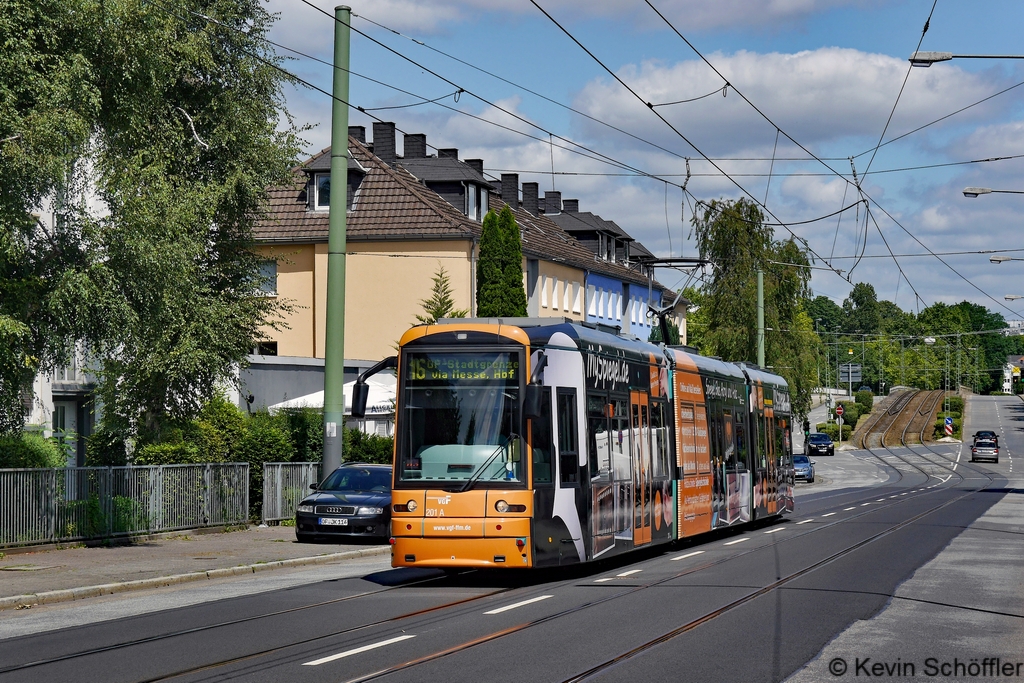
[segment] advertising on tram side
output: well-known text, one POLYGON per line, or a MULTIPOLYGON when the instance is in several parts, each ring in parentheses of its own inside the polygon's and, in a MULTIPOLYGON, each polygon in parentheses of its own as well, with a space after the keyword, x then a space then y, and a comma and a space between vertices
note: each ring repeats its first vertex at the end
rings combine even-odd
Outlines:
POLYGON ((673 384, 677 442, 676 446, 678 486, 678 525, 680 538, 709 531, 712 527, 712 477, 708 425, 703 384, 696 364, 688 355, 674 351, 675 365, 673 376, 673 384))
POLYGON ((666 401, 668 374, 663 358, 614 345, 594 344, 581 339, 586 391, 586 415, 590 454, 592 557, 613 554, 655 541, 674 538, 674 509, 670 456, 671 415, 666 401))

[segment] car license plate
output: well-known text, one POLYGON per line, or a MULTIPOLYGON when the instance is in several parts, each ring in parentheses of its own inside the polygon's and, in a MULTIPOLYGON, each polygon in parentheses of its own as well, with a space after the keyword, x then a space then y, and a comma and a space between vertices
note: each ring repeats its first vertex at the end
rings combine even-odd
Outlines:
POLYGON ((319 524, 323 526, 348 526, 348 520, 343 518, 319 518, 319 524))

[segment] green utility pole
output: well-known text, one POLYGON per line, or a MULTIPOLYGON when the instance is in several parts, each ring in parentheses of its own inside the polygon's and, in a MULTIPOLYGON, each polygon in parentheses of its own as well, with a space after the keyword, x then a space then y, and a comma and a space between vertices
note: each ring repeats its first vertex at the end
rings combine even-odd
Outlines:
POLYGON ((324 394, 324 446, 322 475, 326 476, 341 466, 344 426, 344 333, 345 323, 347 168, 348 164, 348 121, 350 26, 351 8, 339 5, 335 8, 334 63, 331 150, 331 178, 329 198, 329 231, 326 316, 324 394))
POLYGON ((764 314, 764 275, 763 270, 759 268, 757 272, 757 322, 758 326, 757 343, 757 362, 759 367, 765 368, 765 337, 764 314))

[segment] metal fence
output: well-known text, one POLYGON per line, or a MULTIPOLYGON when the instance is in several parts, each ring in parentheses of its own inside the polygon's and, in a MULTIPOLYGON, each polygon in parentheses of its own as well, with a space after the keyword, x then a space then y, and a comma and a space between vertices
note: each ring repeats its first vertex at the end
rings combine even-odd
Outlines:
POLYGON ((263 463, 263 498, 262 517, 263 523, 290 519, 294 517, 296 505, 310 492, 310 485, 319 481, 320 463, 263 463))
POLYGON ((246 522, 248 518, 249 465, 245 463, 46 469, 0 469, 0 547, 103 538, 246 522))

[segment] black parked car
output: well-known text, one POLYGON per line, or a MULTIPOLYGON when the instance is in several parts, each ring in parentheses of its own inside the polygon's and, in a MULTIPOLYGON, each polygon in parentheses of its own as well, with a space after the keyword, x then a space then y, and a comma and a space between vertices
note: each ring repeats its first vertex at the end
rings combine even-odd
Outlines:
POLYGON ((813 454, 834 456, 834 444, 828 434, 818 432, 810 434, 805 445, 805 453, 809 455, 813 454))
POLYGON ((390 538, 391 495, 392 467, 385 465, 358 463, 346 463, 329 475, 322 483, 310 486, 316 491, 303 499, 296 509, 296 537, 299 542, 309 542, 319 539, 360 536, 390 538))

